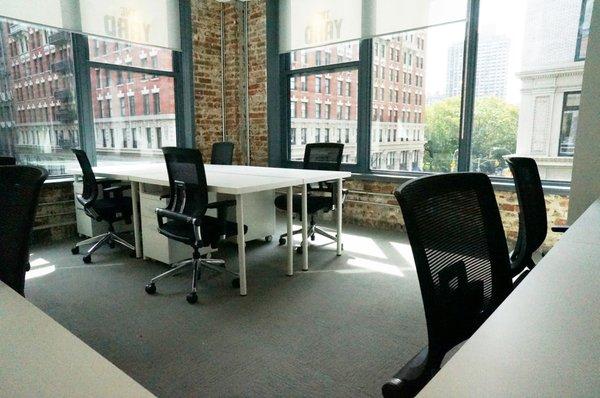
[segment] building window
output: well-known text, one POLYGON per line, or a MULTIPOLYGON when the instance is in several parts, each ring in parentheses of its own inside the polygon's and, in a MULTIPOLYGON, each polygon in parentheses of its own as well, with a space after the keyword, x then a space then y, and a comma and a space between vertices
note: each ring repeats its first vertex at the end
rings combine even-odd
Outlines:
POLYGON ((134 95, 130 95, 128 98, 129 106, 129 115, 131 116, 135 116, 136 114, 135 96, 134 95))
POLYGON ((145 115, 149 115, 150 113, 150 98, 149 94, 144 94, 142 95, 143 103, 143 114, 145 115))
POLYGON ((560 135, 560 140, 558 154, 560 156, 573 156, 574 152, 578 121, 581 92, 569 92, 564 94, 560 135))
POLYGON ((160 96, 158 92, 154 93, 153 94, 153 100, 154 110, 154 114, 159 114, 161 113, 160 102, 160 96))
POLYGON ((122 98, 119 98, 120 116, 124 117, 126 114, 126 102, 124 97, 120 97, 122 98))
POLYGON ((586 56, 589 34, 594 0, 582 0, 577 41, 576 46, 575 61, 579 61, 584 60, 586 56))

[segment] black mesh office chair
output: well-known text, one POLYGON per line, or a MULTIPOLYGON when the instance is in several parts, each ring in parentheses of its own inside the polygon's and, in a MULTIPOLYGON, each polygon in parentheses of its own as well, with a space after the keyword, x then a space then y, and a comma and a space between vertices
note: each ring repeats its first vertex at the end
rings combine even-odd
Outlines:
POLYGON ((6 156, 0 156, 0 166, 5 166, 16 165, 16 160, 14 157, 6 156))
MULTIPOLYGON (((320 211, 328 212, 335 209, 336 199, 336 184, 331 182, 322 182, 308 187, 307 208, 307 213, 310 218, 309 230, 307 231, 307 235, 311 240, 315 240, 315 232, 336 242, 336 237, 325 231, 317 226, 314 219, 315 214, 320 211)), ((340 171, 342 156, 344 144, 336 143, 312 143, 305 146, 303 169, 328 170, 340 171)), ((301 217, 302 211, 302 199, 301 195, 293 195, 293 212, 297 214, 301 217)), ((275 198, 275 206, 281 210, 287 210, 287 195, 281 195, 275 198)), ((286 242, 287 233, 283 233, 279 239, 279 244, 283 246, 286 242)), ((300 234, 302 229, 293 231, 293 235, 300 234)), ((298 254, 302 252, 302 244, 297 249, 298 254)), ((347 191, 343 191, 344 196, 347 191)))
POLYGON ((42 185, 48 175, 47 171, 41 168, 29 166, 0 166, 0 200, 2 212, 0 219, 0 265, 0 279, 9 286, 20 294, 24 295, 25 274, 29 269, 29 247, 30 235, 33 227, 39 195, 42 185))
POLYGON ((232 165, 233 161, 234 143, 230 142, 217 142, 212 145, 211 164, 226 165, 232 165))
MULTIPOLYGON (((511 157, 506 160, 513 175, 519 206, 519 229, 515 248, 510 255, 511 267, 513 277, 519 275, 516 284, 521 281, 535 265, 532 255, 545 241, 547 234, 547 214, 543 189, 537 165, 534 159, 526 157, 511 157)), ((564 232, 569 228, 565 226, 551 227, 554 232, 564 232)))
MULTIPOLYGON (((181 272, 182 268, 193 265, 192 289, 186 298, 189 303, 197 303, 197 281, 200 276, 200 265, 216 271, 225 271, 237 276, 237 274, 226 269, 223 260, 211 259, 201 255, 200 250, 207 247, 213 247, 223 238, 237 235, 237 224, 226 220, 226 210, 237 203, 233 200, 208 203, 208 191, 204 166, 201 154, 199 150, 169 147, 164 147, 163 151, 168 173, 170 189, 169 203, 165 209, 156 209, 159 233, 171 239, 187 244, 193 248, 193 259, 174 264, 172 269, 153 278, 146 286, 146 292, 150 294, 156 293, 156 287, 155 282, 168 276, 181 272), (207 209, 217 209, 217 218, 206 215, 207 209)), ((239 278, 235 278, 232 282, 233 287, 239 287, 239 278)), ((244 225, 244 233, 248 229, 244 225)))
POLYGON ((72 249, 72 254, 79 254, 81 245, 94 244, 87 252, 83 259, 86 264, 91 262, 91 255, 107 242, 112 249, 117 243, 134 252, 135 248, 129 243, 115 233, 114 224, 116 222, 124 220, 126 224, 131 224, 132 214, 132 205, 131 198, 123 196, 123 191, 129 189, 130 185, 112 185, 119 182, 118 180, 106 179, 97 181, 86 153, 82 150, 76 149, 71 149, 77 158, 83 173, 83 193, 77 195, 76 199, 83 207, 85 214, 97 222, 105 221, 109 224, 108 232, 85 240, 77 243, 72 249), (102 188, 102 197, 99 197, 99 184, 102 188))
POLYGON ((455 173, 424 177, 408 182, 396 190, 395 195, 401 208, 413 253, 424 306, 428 332, 428 345, 399 371, 382 389, 383 397, 406 397, 416 395, 439 369, 446 353, 458 344, 470 337, 507 296, 512 289, 508 251, 498 208, 490 180, 484 173, 455 173))

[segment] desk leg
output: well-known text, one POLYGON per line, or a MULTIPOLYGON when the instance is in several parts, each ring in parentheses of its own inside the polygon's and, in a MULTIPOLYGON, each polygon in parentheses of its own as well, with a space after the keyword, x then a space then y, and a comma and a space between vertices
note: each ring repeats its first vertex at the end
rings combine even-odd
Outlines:
POLYGON ((287 192, 287 247, 288 253, 287 266, 287 270, 286 274, 289 276, 293 276, 293 220, 293 187, 289 186, 287 192))
POLYGON ((143 255, 142 246, 141 223, 141 218, 139 206, 139 193, 140 183, 132 181, 131 184, 131 193, 132 203, 133 217, 134 231, 135 249, 136 257, 140 259, 143 255))
POLYGON ((308 228, 308 222, 307 217, 308 219, 307 208, 307 185, 303 183, 302 190, 302 246, 303 264, 302 268, 304 272, 309 269, 308 262, 308 234, 307 236, 308 228))
POLYGON ((337 226, 337 256, 341 256, 342 252, 342 204, 343 200, 342 195, 342 188, 343 180, 338 178, 337 185, 337 202, 336 206, 337 226))
POLYGON ((244 219, 243 210, 243 195, 236 195, 236 212, 237 234, 238 256, 239 277, 240 283, 240 296, 247 296, 246 266, 245 253, 244 219))

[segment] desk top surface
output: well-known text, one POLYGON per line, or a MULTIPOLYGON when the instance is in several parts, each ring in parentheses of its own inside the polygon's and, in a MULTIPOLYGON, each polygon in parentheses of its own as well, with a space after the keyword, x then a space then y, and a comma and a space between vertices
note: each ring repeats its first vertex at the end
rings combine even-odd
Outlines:
POLYGON ((587 397, 600 395, 600 315, 600 200, 593 204, 567 232, 505 301, 448 362, 423 390, 420 395, 424 397, 483 396, 501 397, 512 396, 552 396, 587 397))
MULTIPOLYGON (((237 194, 282 188, 297 185, 313 183, 323 181, 350 177, 351 173, 339 171, 293 169, 249 166, 223 165, 205 165, 209 190, 222 193, 237 194)), ((94 167, 94 172, 99 176, 110 177, 137 182, 160 185, 169 185, 165 163, 136 163, 123 165, 94 167)), ((76 174, 82 173, 78 168, 69 171, 76 174)))
POLYGON ((153 397, 151 393, 32 304, 0 281, 0 376, 2 396, 25 397, 153 397))

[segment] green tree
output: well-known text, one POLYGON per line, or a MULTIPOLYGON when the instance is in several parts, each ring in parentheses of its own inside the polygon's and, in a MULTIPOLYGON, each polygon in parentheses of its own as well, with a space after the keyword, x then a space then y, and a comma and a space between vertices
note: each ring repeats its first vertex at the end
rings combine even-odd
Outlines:
MULTIPOLYGON (((514 152, 516 148, 516 138, 518 122, 518 108, 499 98, 493 97, 476 99, 475 105, 471 155, 472 169, 489 173, 493 173, 506 167, 503 156, 514 152)), ((427 141, 425 148, 425 170, 440 172, 456 171, 456 152, 458 148, 458 138, 460 126, 460 98, 454 97, 438 102, 426 109, 427 120, 425 132, 427 141)))

